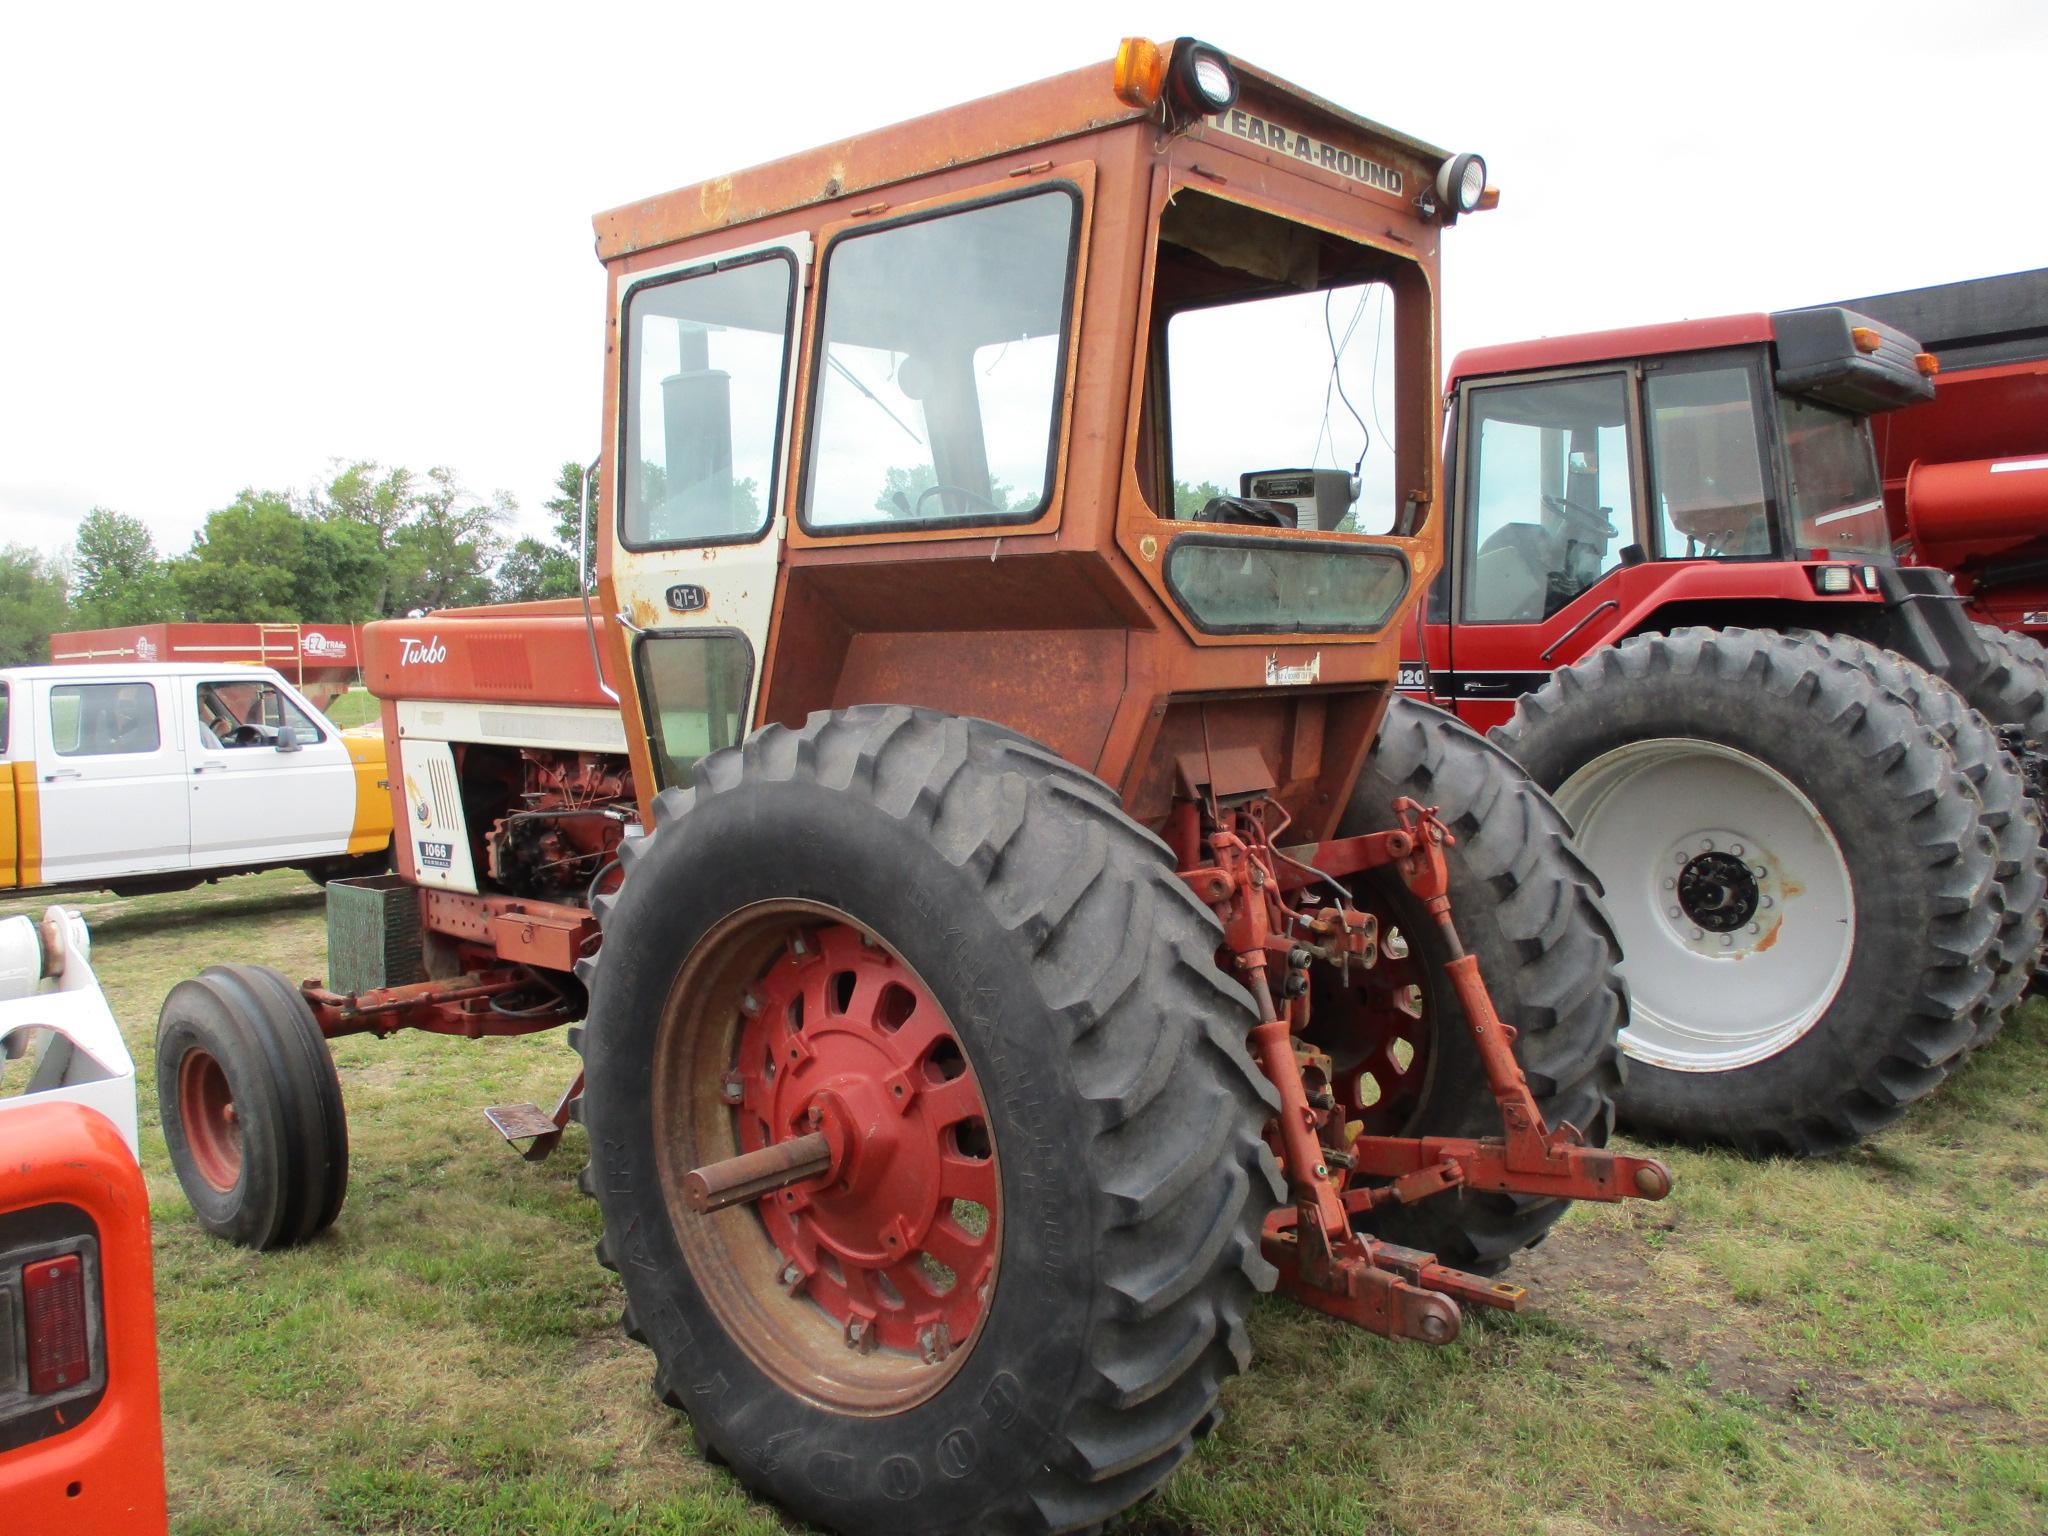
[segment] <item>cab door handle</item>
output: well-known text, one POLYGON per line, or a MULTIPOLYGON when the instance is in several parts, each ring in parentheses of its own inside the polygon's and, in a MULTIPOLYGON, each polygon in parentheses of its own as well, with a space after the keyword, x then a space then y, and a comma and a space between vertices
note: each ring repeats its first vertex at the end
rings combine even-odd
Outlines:
POLYGON ((44 775, 44 782, 54 782, 59 780, 82 779, 82 770, 66 769, 52 771, 44 775))

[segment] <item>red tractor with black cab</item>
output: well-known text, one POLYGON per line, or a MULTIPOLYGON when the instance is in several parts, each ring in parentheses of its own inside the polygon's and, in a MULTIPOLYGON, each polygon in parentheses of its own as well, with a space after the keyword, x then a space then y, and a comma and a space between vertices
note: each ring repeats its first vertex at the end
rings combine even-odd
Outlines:
POLYGON ((1908 335, 1854 310, 1832 308, 1703 320, 1492 347, 1460 355, 1449 376, 1447 559, 1410 631, 1406 686, 1492 735, 1555 797, 1607 891, 1633 992, 1623 1116, 1652 1134, 1794 1155, 1838 1149, 1887 1123, 1996 1031, 2026 987, 2042 942, 2044 877, 2039 812, 2026 791, 2038 698, 2029 672, 1970 622, 1945 572, 1896 562, 1871 430, 1933 396, 1937 360, 1908 335))

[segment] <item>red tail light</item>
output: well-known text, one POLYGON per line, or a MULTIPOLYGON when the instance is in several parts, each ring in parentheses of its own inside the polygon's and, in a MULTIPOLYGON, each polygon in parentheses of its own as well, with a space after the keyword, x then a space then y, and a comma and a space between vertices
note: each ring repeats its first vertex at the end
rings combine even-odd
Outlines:
POLYGON ((84 1268, 77 1253, 27 1264, 21 1271, 25 1305, 30 1394, 40 1395, 62 1391, 85 1381, 91 1371, 84 1268))

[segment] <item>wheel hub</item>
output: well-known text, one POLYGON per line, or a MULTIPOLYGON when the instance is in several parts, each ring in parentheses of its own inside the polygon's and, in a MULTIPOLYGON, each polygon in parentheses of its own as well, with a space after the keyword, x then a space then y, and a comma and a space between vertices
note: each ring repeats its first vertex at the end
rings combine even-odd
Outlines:
POLYGON ((1703 852, 1688 861, 1676 879, 1676 892, 1683 914, 1704 929, 1719 933, 1731 932, 1749 922, 1758 909, 1761 894, 1754 871, 1738 857, 1724 852, 1703 852))
POLYGON ((997 1254, 999 1201, 985 1108, 977 1083, 942 1009, 906 965, 849 924, 798 930, 740 1002, 744 1021, 738 1051, 737 1141, 743 1152, 819 1130, 833 1147, 833 1167, 825 1177, 768 1195, 756 1209, 785 1263, 780 1276, 786 1290, 800 1292, 845 1327, 848 1348, 891 1348, 938 1360, 972 1336, 983 1310, 997 1254))
POLYGON ((210 1186, 224 1193, 233 1190, 239 1180, 242 1158, 242 1132, 226 1075, 219 1062, 205 1050, 190 1049, 178 1064, 177 1083, 179 1117, 194 1167, 210 1186))
POLYGON ((1690 831, 1673 841, 1665 854, 1661 912, 1673 937, 1688 950, 1705 957, 1735 959, 1774 946, 1782 919, 1785 882, 1777 860, 1753 835, 1721 827, 1690 831))

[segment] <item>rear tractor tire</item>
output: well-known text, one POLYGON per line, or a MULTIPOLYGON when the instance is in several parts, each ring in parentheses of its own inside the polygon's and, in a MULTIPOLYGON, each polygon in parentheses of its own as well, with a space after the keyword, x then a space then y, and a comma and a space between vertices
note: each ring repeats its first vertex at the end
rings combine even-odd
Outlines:
MULTIPOLYGON (((1618 1033, 1627 1016, 1627 993, 1617 971, 1622 953, 1600 899, 1599 882, 1571 847, 1569 826, 1550 800, 1508 755, 1447 713, 1396 695, 1338 831, 1345 837, 1390 828, 1393 801, 1402 795, 1436 808, 1457 842, 1448 855, 1452 909, 1460 940, 1477 959, 1497 1012, 1518 1031, 1514 1050, 1548 1124, 1572 1123, 1592 1146, 1606 1143, 1622 1074, 1618 1033)), ((1312 1011, 1314 1037, 1333 1059, 1340 1102, 1369 1134, 1499 1136, 1502 1122, 1443 967, 1448 956, 1438 927, 1392 871, 1377 869, 1346 881, 1354 897, 1380 919, 1381 959, 1347 989, 1318 967, 1312 1011)), ((1564 1201, 1460 1191, 1374 1211, 1357 1219, 1360 1231, 1437 1254, 1449 1264, 1484 1274, 1500 1273, 1514 1253, 1541 1240, 1567 1208, 1564 1201)))
POLYGON ((1112 791, 1047 750, 987 722, 879 705, 813 715, 801 729, 772 726, 698 764, 694 787, 661 794, 652 837, 625 845, 622 886, 595 903, 605 935, 585 1031, 582 1112, 593 1154, 583 1184, 602 1209, 600 1257, 624 1282, 627 1333, 653 1350, 657 1393, 690 1416, 699 1450, 802 1518, 843 1533, 1038 1533, 1093 1528, 1156 1488, 1212 1422, 1221 1382, 1247 1363, 1246 1312, 1275 1275, 1258 1250, 1262 1223, 1285 1195, 1261 1134, 1278 1101, 1246 1052, 1250 997, 1213 964, 1221 928, 1175 877, 1167 848, 1124 816, 1112 791), (702 1216, 684 1207, 685 1172, 817 1128, 830 1140, 853 1128, 829 1178, 702 1216))
POLYGON ((343 1206, 348 1178, 348 1144, 343 1100, 331 1053, 310 1008, 286 978, 266 966, 216 965, 172 988, 161 1009, 157 1035, 156 1074, 162 1124, 173 1168, 203 1228, 251 1250, 281 1249, 304 1243, 332 1224, 343 1206))
POLYGON ((1635 1128, 1686 1143, 1724 1143, 1754 1154, 1814 1155, 1842 1149, 1890 1122, 1938 1085, 1973 1040, 1995 975, 1987 959, 2001 923, 1992 896, 1997 861, 1980 800, 1948 744, 1873 676, 1813 639, 1764 631, 1694 628, 1632 637, 1556 672, 1495 734, 1576 825, 1578 848, 1601 878, 1623 947, 1633 1013, 1622 1043, 1631 1060, 1620 1113, 1635 1128))

